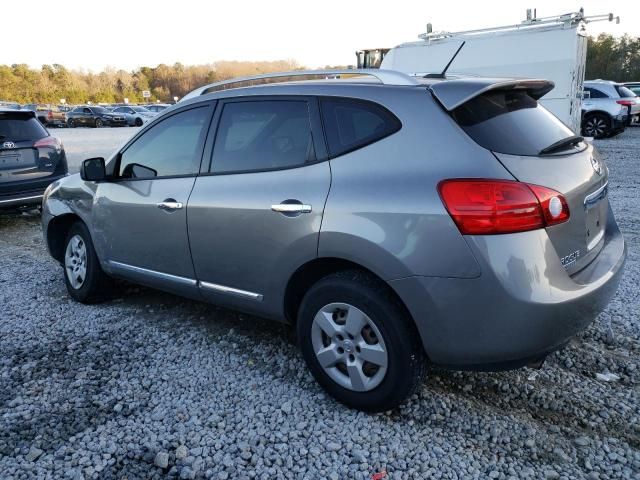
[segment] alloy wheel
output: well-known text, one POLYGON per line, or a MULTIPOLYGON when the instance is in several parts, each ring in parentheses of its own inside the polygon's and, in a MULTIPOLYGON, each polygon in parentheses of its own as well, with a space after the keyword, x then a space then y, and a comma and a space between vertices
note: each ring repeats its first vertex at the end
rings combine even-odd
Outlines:
POLYGON ((605 121, 601 118, 596 116, 597 117, 592 117, 588 119, 585 125, 585 132, 587 136, 596 137, 602 136, 606 132, 607 126, 605 121))

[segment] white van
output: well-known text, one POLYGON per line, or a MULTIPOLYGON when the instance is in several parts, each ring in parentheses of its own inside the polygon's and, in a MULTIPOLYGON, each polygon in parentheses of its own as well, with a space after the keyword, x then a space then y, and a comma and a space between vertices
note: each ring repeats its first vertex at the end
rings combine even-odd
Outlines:
POLYGON ((528 10, 527 19, 520 24, 458 32, 432 32, 429 24, 427 32, 419 36, 419 41, 404 43, 393 48, 384 57, 379 68, 399 71, 418 76, 438 74, 446 68, 449 75, 475 75, 493 77, 543 78, 554 81, 556 87, 541 99, 541 103, 575 132, 580 133, 582 89, 585 72, 587 41, 585 28, 587 23, 600 20, 619 21, 613 14, 586 17, 582 11, 554 17, 538 18, 528 10))

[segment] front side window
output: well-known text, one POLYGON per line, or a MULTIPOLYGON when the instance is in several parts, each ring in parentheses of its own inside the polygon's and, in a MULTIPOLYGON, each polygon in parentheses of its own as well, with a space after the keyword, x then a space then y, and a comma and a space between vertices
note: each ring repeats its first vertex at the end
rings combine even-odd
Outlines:
POLYGON ((221 114, 212 160, 212 171, 216 173, 240 172, 295 167, 303 164, 311 159, 313 151, 308 105, 306 101, 270 101, 250 101, 226 103, 221 114))
POLYGON ((147 178, 198 174, 202 147, 208 124, 209 110, 206 106, 193 109, 178 113, 160 122, 148 130, 123 152, 120 161, 119 176, 123 178, 147 178))
POLYGON ((321 99, 322 114, 330 155, 334 157, 365 146, 382 139, 398 131, 401 127, 401 123, 393 114, 383 107, 372 102, 352 99, 321 99))

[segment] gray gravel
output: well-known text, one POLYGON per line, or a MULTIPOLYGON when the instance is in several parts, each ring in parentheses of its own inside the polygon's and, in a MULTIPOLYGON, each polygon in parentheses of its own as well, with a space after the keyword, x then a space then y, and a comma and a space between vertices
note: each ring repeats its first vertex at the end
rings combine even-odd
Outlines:
POLYGON ((640 328, 637 321, 640 304, 640 127, 598 144, 611 169, 611 201, 629 245, 629 259, 619 293, 594 324, 563 351, 552 355, 542 369, 497 373, 465 373, 431 370, 422 389, 399 410, 371 416, 347 409, 328 398, 311 378, 287 327, 146 289, 121 284, 116 300, 95 307, 75 303, 66 295, 61 269, 45 254, 36 215, 0 216, 0 478, 163 478, 266 479, 293 478, 368 479, 375 472, 387 471, 387 478, 599 479, 640 478, 640 328))

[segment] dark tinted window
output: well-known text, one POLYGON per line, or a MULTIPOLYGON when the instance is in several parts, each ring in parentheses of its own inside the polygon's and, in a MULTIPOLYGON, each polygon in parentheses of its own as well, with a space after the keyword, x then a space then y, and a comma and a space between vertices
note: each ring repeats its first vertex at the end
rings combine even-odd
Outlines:
POLYGON ((455 120, 474 141, 485 148, 497 152, 518 155, 538 155, 540 151, 557 142, 573 135, 571 130, 523 90, 499 90, 485 93, 467 102, 453 111, 452 115, 455 120))
POLYGON ((301 165, 312 158, 312 140, 307 101, 286 101, 251 101, 225 104, 221 115, 213 154, 212 171, 218 173, 225 172, 261 170, 292 167, 301 165))
POLYGON ((590 98, 607 98, 609 97, 605 93, 598 89, 591 87, 585 87, 584 90, 590 93, 590 98))
POLYGON ((10 112, 5 113, 0 113, 0 143, 7 141, 15 142, 29 140, 37 140, 48 136, 46 131, 42 126, 39 121, 29 115, 10 112))
POLYGON ((636 93, 635 93, 628 88, 624 86, 620 85, 616 85, 615 88, 621 98, 623 98, 636 97, 636 93))
POLYGON ((330 155, 334 157, 367 145, 394 133, 400 129, 401 125, 398 119, 386 109, 372 102, 348 99, 321 99, 321 106, 323 119, 330 155))
POLYGON ((148 130, 123 152, 120 164, 120 176, 127 178, 182 175, 196 174, 199 170, 202 145, 208 124, 209 108, 201 107, 176 114, 157 124, 148 130))

